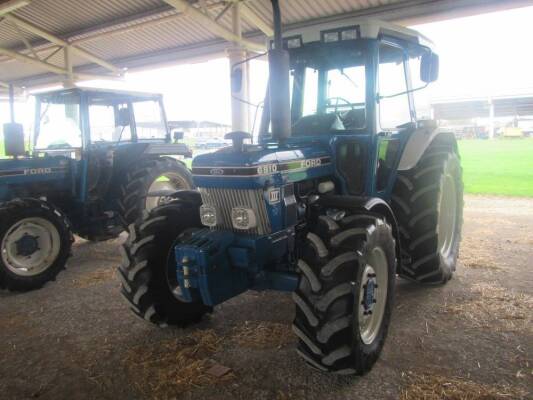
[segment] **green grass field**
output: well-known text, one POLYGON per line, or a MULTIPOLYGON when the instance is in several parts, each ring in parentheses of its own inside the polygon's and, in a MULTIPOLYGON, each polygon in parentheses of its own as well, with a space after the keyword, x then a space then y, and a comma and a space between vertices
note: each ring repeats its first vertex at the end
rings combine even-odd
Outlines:
POLYGON ((465 189, 465 193, 488 194, 533 197, 533 138, 525 139, 464 140, 459 141, 459 148, 462 160, 465 189))

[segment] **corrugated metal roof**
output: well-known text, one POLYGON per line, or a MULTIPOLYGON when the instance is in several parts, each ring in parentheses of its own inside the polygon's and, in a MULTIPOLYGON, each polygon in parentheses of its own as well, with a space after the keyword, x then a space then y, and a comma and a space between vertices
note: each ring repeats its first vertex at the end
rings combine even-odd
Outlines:
MULTIPOLYGON (((189 16, 181 14, 161 0, 33 0, 30 4, 17 10, 14 14, 49 32, 66 40, 120 67, 141 67, 171 62, 183 57, 191 57, 223 50, 227 43, 202 27, 189 16)), ((451 4, 462 6, 476 4, 499 3, 495 0, 296 0, 280 0, 283 24, 291 26, 331 17, 361 14, 379 15, 387 19, 396 19, 400 16, 420 15, 422 5, 435 8, 438 3, 442 9, 451 4), (397 10, 404 10, 399 15, 397 10)), ((12 60, 5 56, 0 56, 0 82, 13 82, 19 85, 30 85, 54 79, 61 81, 61 77, 52 75, 38 66, 12 60)), ((30 55, 19 35, 31 42, 41 59, 50 55, 56 48, 34 34, 14 27, 10 21, 2 20, 0 24, 0 47, 18 51, 30 55)), ((271 25, 271 6, 269 0, 247 0, 246 4, 271 25)), ((224 0, 205 0, 205 4, 212 16, 218 15, 228 3, 224 0)), ((244 35, 261 42, 264 38, 255 27, 243 19, 242 26, 244 35)), ((81 57, 72 57, 73 66, 84 71, 92 66, 81 57)), ((59 51, 46 61, 63 68, 64 51, 59 51)), ((231 30, 231 13, 227 11, 218 22, 231 30)), ((504 3, 524 3, 526 0, 510 0, 504 3)), ((188 0, 197 7, 196 0, 188 0)))

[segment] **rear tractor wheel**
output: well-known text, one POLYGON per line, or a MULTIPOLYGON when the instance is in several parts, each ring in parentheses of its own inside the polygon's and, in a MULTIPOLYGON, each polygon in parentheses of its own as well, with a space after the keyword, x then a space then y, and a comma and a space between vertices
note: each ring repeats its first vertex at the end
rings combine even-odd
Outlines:
POLYGON ((202 302, 187 303, 179 300, 175 293, 179 288, 176 276, 176 266, 174 248, 181 238, 189 233, 194 229, 202 227, 199 216, 199 205, 177 199, 175 199, 154 209, 129 227, 130 236, 123 247, 123 262, 119 269, 119 276, 122 282, 121 292, 135 314, 145 320, 160 326, 173 325, 183 326, 200 320, 205 313, 211 312, 213 308, 205 306, 202 302))
POLYGON ((402 262, 399 268, 399 275, 405 278, 429 284, 439 284, 446 283, 455 271, 459 250, 463 217, 463 194, 462 171, 459 158, 452 144, 444 137, 438 138, 428 148, 418 163, 413 169, 399 173, 392 197, 392 205, 398 221, 402 246, 402 262))
POLYGON ((369 371, 378 358, 386 337, 391 316, 396 267, 395 246, 391 226, 382 219, 369 215, 351 215, 345 217, 338 223, 326 216, 320 216, 318 226, 308 234, 297 266, 301 274, 297 290, 292 294, 297 308, 293 329, 299 339, 297 351, 306 362, 317 369, 345 375, 355 374, 362 375, 369 371))
POLYGON ((167 157, 148 159, 144 160, 135 168, 126 175, 126 180, 120 188, 120 192, 119 211, 123 219, 125 227, 135 222, 140 218, 145 210, 149 212, 158 206, 165 204, 171 200, 169 194, 178 190, 189 189, 193 189, 192 175, 185 165, 174 159, 167 157))
POLYGON ((42 287, 48 281, 55 280, 56 275, 63 269, 69 256, 73 237, 66 217, 56 208, 47 202, 35 199, 16 199, 0 206, 0 286, 13 291, 28 291, 42 287))

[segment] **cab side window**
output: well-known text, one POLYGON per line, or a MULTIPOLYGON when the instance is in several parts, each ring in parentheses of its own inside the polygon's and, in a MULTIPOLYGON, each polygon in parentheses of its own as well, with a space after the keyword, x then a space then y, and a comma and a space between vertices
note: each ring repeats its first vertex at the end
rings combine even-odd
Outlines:
POLYGON ((382 130, 390 131, 397 130, 398 126, 411 122, 411 116, 409 98, 407 92, 407 83, 405 65, 405 54, 403 49, 385 43, 381 43, 379 53, 378 93, 379 97, 379 125, 382 130))

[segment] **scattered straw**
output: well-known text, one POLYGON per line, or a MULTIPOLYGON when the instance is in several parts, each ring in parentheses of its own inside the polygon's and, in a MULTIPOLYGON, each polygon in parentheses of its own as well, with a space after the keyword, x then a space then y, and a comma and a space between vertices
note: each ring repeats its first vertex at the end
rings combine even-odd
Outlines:
POLYGON ((492 284, 480 283, 472 286, 471 292, 472 298, 465 300, 458 299, 453 303, 447 303, 443 312, 457 314, 472 323, 477 327, 489 327, 493 329, 509 331, 533 331, 533 314, 531 311, 533 308, 533 296, 521 293, 492 284))
POLYGON ((166 340, 149 346, 138 346, 130 350, 125 360, 125 366, 137 389, 147 397, 160 399, 175 398, 192 388, 205 386, 227 381, 235 378, 231 372, 221 377, 215 377, 207 372, 215 364, 209 357, 219 349, 222 339, 216 335, 213 330, 198 330, 183 338, 166 340))
POLYGON ((501 268, 498 263, 494 258, 494 250, 491 246, 487 246, 485 241, 482 239, 474 239, 467 237, 462 240, 461 247, 462 251, 460 253, 459 259, 461 266, 468 268, 479 269, 483 269, 483 268, 496 270, 501 268))
POLYGON ((285 324, 270 322, 246 321, 244 325, 234 328, 232 336, 234 341, 241 346, 251 348, 279 348, 290 343, 295 339, 289 325, 285 324))
POLYGON ((29 321, 31 321, 26 314, 16 314, 5 314, 1 316, 0 322, 0 326, 2 326, 2 331, 6 331, 10 328, 17 328, 27 327, 29 321))
POLYGON ((73 280, 74 287, 79 288, 84 288, 96 285, 103 282, 114 280, 116 276, 116 268, 107 268, 105 269, 95 270, 90 272, 79 278, 73 280))
POLYGON ((400 400, 516 400, 525 398, 529 394, 520 389, 506 385, 500 385, 500 386, 483 384, 455 377, 452 378, 435 375, 423 374, 416 374, 412 372, 404 373, 405 386, 401 391, 400 400))

